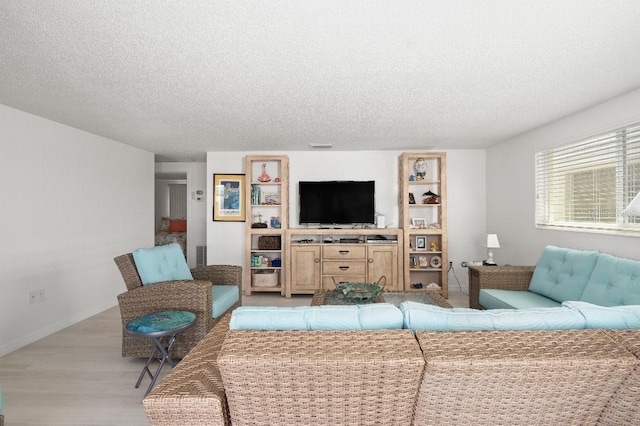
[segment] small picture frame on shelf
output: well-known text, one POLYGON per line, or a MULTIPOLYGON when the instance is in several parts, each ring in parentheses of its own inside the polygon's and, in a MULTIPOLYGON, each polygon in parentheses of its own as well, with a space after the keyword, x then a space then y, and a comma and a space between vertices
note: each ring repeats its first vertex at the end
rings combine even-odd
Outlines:
POLYGON ((412 228, 423 229, 427 228, 427 222, 425 218, 412 218, 411 221, 412 228))
POLYGON ((420 256, 419 259, 419 264, 420 268, 428 268, 429 266, 429 262, 427 256, 420 256))
POLYGON ((409 193, 408 195, 409 199, 409 204, 416 204, 415 198, 413 193, 409 193))
POLYGON ((419 250, 426 250, 426 240, 427 240, 426 236, 416 236, 416 249, 419 250))
POLYGON ((280 203, 280 197, 278 192, 276 191, 270 192, 264 191, 260 194, 262 194, 262 199, 260 203, 262 205, 279 205, 280 203))

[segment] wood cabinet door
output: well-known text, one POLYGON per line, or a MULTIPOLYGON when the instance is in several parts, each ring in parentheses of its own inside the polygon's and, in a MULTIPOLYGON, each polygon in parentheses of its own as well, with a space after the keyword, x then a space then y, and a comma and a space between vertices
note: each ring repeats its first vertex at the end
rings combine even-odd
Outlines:
POLYGON ((397 245, 368 245, 367 252, 368 271, 367 282, 377 282, 382 275, 386 277, 385 291, 398 291, 398 249, 397 245))
POLYGON ((321 247, 316 245, 300 245, 291 247, 291 293, 312 293, 321 288, 320 271, 321 262, 320 257, 321 247))

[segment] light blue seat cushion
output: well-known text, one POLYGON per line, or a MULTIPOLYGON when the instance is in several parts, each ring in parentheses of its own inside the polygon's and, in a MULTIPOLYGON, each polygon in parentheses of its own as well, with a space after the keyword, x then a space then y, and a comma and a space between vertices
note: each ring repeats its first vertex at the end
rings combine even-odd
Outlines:
POLYGON ((479 295, 479 304, 488 309, 518 309, 542 307, 559 307, 560 303, 541 295, 527 291, 502 290, 498 289, 481 289, 479 295))
POLYGON ((376 303, 374 304, 341 306, 331 305, 300 307, 239 307, 233 311, 230 323, 230 329, 275 330, 365 330, 388 329, 401 329, 403 324, 403 316, 399 309, 390 303, 376 303))
POLYGON ((223 314, 234 304, 239 301, 239 287, 236 285, 212 285, 212 317, 217 318, 223 314))
POLYGON ((548 330, 581 329, 585 327, 585 318, 577 311, 561 307, 553 308, 545 308, 493 310, 478 310, 467 308, 460 308, 448 309, 432 305, 410 302, 401 303, 400 308, 404 317, 404 327, 414 330, 449 331, 526 330, 548 330))
POLYGON ((534 271, 528 290, 559 302, 570 300, 580 300, 597 260, 599 252, 593 251, 577 250, 552 246, 546 246, 534 271))
POLYGON ((586 322, 586 328, 621 329, 635 329, 640 328, 640 305, 617 306, 613 307, 606 307, 578 301, 567 301, 562 304, 563 306, 581 313, 584 317, 586 322))
POLYGON ((172 243, 167 245, 150 248, 135 249, 132 254, 135 262, 136 268, 143 284, 144 285, 173 280, 193 280, 192 276, 181 248, 177 243, 172 243))
POLYGON ((584 291, 581 297, 573 300, 578 300, 594 304, 605 306, 636 305, 640 305, 640 261, 622 258, 606 254, 600 254, 596 265, 584 291))

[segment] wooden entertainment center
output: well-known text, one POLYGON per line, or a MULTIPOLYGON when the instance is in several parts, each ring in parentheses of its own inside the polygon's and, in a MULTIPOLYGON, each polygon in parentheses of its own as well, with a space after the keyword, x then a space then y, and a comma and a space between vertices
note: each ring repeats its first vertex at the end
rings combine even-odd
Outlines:
POLYGON ((377 282, 382 276, 386 291, 424 291, 435 287, 444 298, 448 297, 447 273, 448 269, 446 206, 446 154, 438 152, 404 153, 399 156, 399 228, 289 228, 289 207, 288 190, 293 187, 288 177, 289 157, 282 155, 254 155, 245 157, 246 189, 246 253, 245 294, 257 291, 279 292, 288 298, 293 294, 312 294, 317 290, 332 290, 337 282, 377 282), (268 174, 269 181, 264 180, 265 170, 268 174))

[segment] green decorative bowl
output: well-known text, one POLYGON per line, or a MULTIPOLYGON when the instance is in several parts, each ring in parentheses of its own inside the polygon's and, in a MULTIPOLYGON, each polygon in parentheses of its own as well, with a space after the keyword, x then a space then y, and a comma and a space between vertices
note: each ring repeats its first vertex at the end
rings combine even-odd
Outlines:
POLYGON ((344 296, 345 300, 349 303, 369 303, 374 301, 379 296, 383 289, 383 287, 376 283, 343 282, 336 284, 336 291, 344 296))

